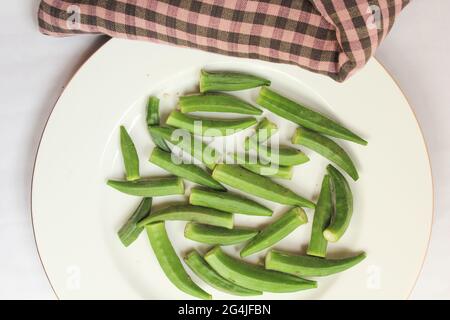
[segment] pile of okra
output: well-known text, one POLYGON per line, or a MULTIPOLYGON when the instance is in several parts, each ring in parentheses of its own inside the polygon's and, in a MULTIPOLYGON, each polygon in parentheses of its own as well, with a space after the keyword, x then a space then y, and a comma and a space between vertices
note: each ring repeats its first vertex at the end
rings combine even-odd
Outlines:
POLYGON ((125 181, 108 180, 108 185, 126 194, 143 197, 142 201, 117 233, 124 246, 130 246, 145 228, 152 248, 165 275, 179 290, 198 298, 211 300, 211 295, 202 289, 191 279, 171 243, 165 228, 165 221, 187 221, 184 234, 187 239, 213 246, 204 255, 194 249, 184 256, 184 262, 201 280, 215 289, 237 296, 255 296, 267 292, 284 293, 316 288, 318 282, 306 278, 325 276, 341 272, 357 264, 365 258, 365 253, 340 259, 326 259, 328 242, 337 242, 348 228, 353 210, 353 195, 343 172, 354 180, 358 180, 358 172, 348 153, 331 138, 342 139, 365 145, 366 141, 328 117, 283 96, 271 89, 269 80, 254 75, 232 72, 209 72, 202 70, 199 83, 200 93, 180 96, 177 109, 169 115, 164 125, 160 125, 159 98, 150 97, 147 108, 146 126, 155 145, 148 161, 173 175, 163 178, 141 178, 139 171, 139 160, 134 143, 124 127, 120 127, 120 143, 125 169, 125 181), (268 170, 267 161, 246 161, 249 150, 260 149, 277 130, 277 126, 266 118, 257 121, 255 117, 263 113, 257 105, 298 125, 291 144, 303 146, 319 154, 331 162, 326 169, 316 204, 278 183, 273 179, 291 179, 293 167, 309 161, 308 157, 295 146, 280 146, 275 157, 268 151, 260 156, 277 162, 276 170, 268 170), (311 237, 306 254, 294 254, 271 249, 266 253, 264 265, 252 264, 227 255, 220 247, 245 243, 239 255, 244 258, 271 247, 309 220, 303 208, 314 209, 311 237), (194 135, 194 123, 202 120, 203 136, 222 136, 256 125, 254 133, 245 139, 245 153, 232 155, 240 164, 218 162, 221 156, 218 151, 203 152, 208 146, 194 135), (290 206, 285 213, 260 230, 234 227, 233 214, 272 216, 272 210, 255 201, 228 191, 225 186, 274 202, 290 206), (192 188, 187 205, 170 205, 152 213, 152 197, 185 194, 183 179, 190 181, 200 186, 192 188), (255 105, 224 92, 256 88, 260 89, 255 105), (245 114, 249 117, 232 119, 215 119, 192 116, 193 112, 245 114), (173 147, 199 159, 205 166, 174 161, 173 147), (189 144, 172 132, 181 129, 192 138, 189 144))

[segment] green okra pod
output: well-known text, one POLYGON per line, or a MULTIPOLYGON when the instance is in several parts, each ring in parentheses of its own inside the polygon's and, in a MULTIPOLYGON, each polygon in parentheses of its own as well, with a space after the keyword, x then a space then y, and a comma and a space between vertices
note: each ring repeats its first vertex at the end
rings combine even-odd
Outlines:
POLYGON ((260 231, 260 233, 250 240, 240 252, 241 257, 246 257, 263 250, 279 242, 288 235, 300 226, 308 222, 308 219, 303 209, 295 207, 288 211, 276 220, 268 225, 267 227, 260 231))
POLYGON ((142 220, 137 225, 141 227, 155 222, 164 221, 191 221, 209 225, 233 229, 233 214, 209 208, 189 205, 173 205, 154 212, 142 220))
POLYGON ((163 271, 169 280, 180 290, 188 294, 201 299, 211 299, 211 295, 195 284, 185 270, 172 245, 166 231, 164 222, 147 225, 146 227, 148 238, 155 255, 163 271))
POLYGON ((196 188, 192 188, 189 200, 190 204, 217 209, 226 212, 262 216, 272 216, 272 210, 250 199, 227 192, 221 192, 196 188))
POLYGON ((332 196, 330 183, 330 179, 329 175, 325 175, 323 179, 320 193, 318 201, 316 207, 314 215, 311 236, 307 252, 308 255, 320 257, 325 257, 327 249, 327 240, 323 237, 323 232, 330 222, 332 213, 332 196))
POLYGON ((169 177, 165 178, 142 179, 137 181, 128 181, 108 180, 107 183, 108 185, 117 190, 130 195, 146 197, 151 197, 173 195, 184 194, 184 185, 183 180, 177 177, 169 177))
POLYGON ((130 181, 134 181, 140 179, 139 168, 139 160, 137 152, 134 144, 132 140, 124 126, 120 126, 120 143, 122 155, 126 173, 126 180, 130 181))
POLYGON ((278 130, 276 125, 265 118, 258 123, 255 134, 245 139, 244 146, 246 150, 253 149, 257 150, 258 156, 263 158, 268 162, 283 166, 291 166, 305 163, 310 160, 302 151, 286 146, 274 146, 263 144, 262 143, 266 141, 278 130))
POLYGON ((334 215, 329 226, 324 230, 323 235, 329 242, 335 242, 339 240, 348 228, 353 212, 353 196, 349 185, 344 176, 335 168, 331 165, 327 165, 327 171, 330 176, 334 191, 335 199, 335 206, 334 215))
POLYGON ((261 143, 266 141, 273 135, 277 132, 278 128, 276 124, 270 121, 266 118, 263 118, 258 124, 255 130, 255 134, 245 139, 245 149, 248 150, 251 148, 253 148, 261 143))
POLYGON ((179 105, 181 112, 185 113, 196 112, 211 112, 232 113, 254 115, 261 115, 262 111, 249 103, 234 96, 221 93, 211 93, 207 94, 195 94, 179 97, 179 105))
POLYGON ((278 146, 276 147, 264 145, 258 145, 257 150, 258 156, 264 159, 268 162, 282 166, 291 166, 303 164, 309 161, 309 157, 301 151, 297 149, 286 146, 278 146))
POLYGON ((302 145, 318 153, 340 167, 351 177, 356 181, 359 177, 358 173, 353 162, 350 157, 342 147, 341 147, 335 142, 327 137, 313 131, 303 128, 299 127, 296 131, 292 138, 292 143, 302 145))
POLYGON ((258 104, 272 112, 286 119, 305 127, 323 134, 346 140, 352 141, 359 144, 367 145, 367 141, 361 138, 354 133, 340 125, 336 122, 321 114, 293 101, 279 94, 267 87, 262 87, 259 94, 257 101, 258 104))
POLYGON ((274 250, 270 250, 266 256, 265 261, 265 265, 266 269, 273 270, 290 274, 297 276, 313 277, 322 276, 326 276, 338 273, 346 270, 354 266, 366 258, 366 254, 362 253, 356 256, 342 259, 326 259, 318 257, 301 255, 296 255, 274 250))
MULTIPOLYGON (((157 97, 151 96, 148 101, 147 108, 147 127, 155 126, 159 126, 160 122, 160 119, 159 106, 160 101, 157 97)), ((164 139, 159 135, 155 134, 151 131, 149 130, 150 135, 152 139, 156 146, 157 146, 163 150, 170 152, 170 149, 164 139)))
POLYGON ((154 126, 156 127, 149 127, 150 132, 159 135, 167 141, 176 146, 193 157, 204 163, 208 168, 212 170, 221 157, 220 153, 211 147, 199 140, 195 139, 193 135, 188 132, 187 130, 170 127, 154 126))
POLYGON ((237 165, 218 164, 215 168, 212 175, 215 180, 247 193, 278 203, 303 207, 313 208, 315 207, 314 203, 304 198, 283 186, 280 185, 265 176, 261 176, 245 169, 237 165))
POLYGON ((147 197, 143 199, 137 208, 120 229, 118 233, 119 238, 124 246, 127 247, 133 243, 138 237, 143 230, 143 227, 138 227, 137 224, 138 222, 150 214, 152 203, 152 198, 147 197))
POLYGON ((214 245, 231 245, 241 243, 247 241, 255 236, 258 232, 258 231, 246 229, 240 229, 236 228, 230 229, 219 227, 204 225, 196 223, 187 223, 184 232, 185 237, 191 240, 203 243, 214 245))
POLYGON ((234 91, 248 89, 272 84, 269 80, 256 76, 242 73, 234 72, 210 72, 202 70, 200 75, 199 88, 202 93, 206 92, 219 91, 234 91))
POLYGON ((212 176, 201 168, 193 164, 188 164, 182 163, 182 159, 177 158, 175 155, 164 151, 158 148, 155 148, 152 153, 149 160, 152 163, 162 168, 175 175, 185 179, 196 183, 202 185, 215 189, 220 190, 226 190, 221 184, 212 178, 212 176))
POLYGON ((234 295, 241 296, 252 296, 261 295, 263 292, 245 288, 234 283, 222 277, 213 269, 209 265, 197 251, 193 250, 187 254, 184 259, 186 263, 197 276, 205 282, 214 288, 220 291, 234 295))
POLYGON ((256 118, 227 119, 210 119, 199 117, 195 117, 176 111, 172 111, 166 121, 166 123, 171 126, 184 129, 194 134, 213 137, 218 136, 225 136, 233 134, 245 129, 257 123, 256 118))
POLYGON ((233 157, 238 164, 242 167, 254 173, 264 176, 269 176, 275 178, 285 179, 289 180, 292 179, 293 173, 293 166, 282 166, 275 163, 271 163, 267 160, 261 161, 256 155, 254 160, 251 157, 249 153, 243 155, 237 154, 233 154, 233 157))
POLYGON ((247 263, 231 257, 225 254, 219 247, 215 247, 206 254, 204 258, 211 267, 220 275, 226 279, 240 286, 254 290, 279 293, 288 292, 293 292, 308 289, 316 288, 318 283, 287 274, 265 269, 264 267, 247 263))

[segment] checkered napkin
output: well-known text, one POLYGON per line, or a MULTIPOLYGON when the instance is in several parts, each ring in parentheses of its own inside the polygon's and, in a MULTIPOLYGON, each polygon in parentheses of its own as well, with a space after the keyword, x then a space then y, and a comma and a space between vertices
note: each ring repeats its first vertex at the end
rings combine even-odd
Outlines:
POLYGON ((242 0, 48 0, 42 0, 39 11, 39 23, 41 32, 48 35, 59 36, 86 33, 100 33, 116 37, 172 44, 185 47, 191 47, 227 55, 259 59, 274 62, 294 64, 315 72, 327 75, 338 81, 344 81, 357 70, 363 67, 391 28, 397 15, 408 4, 409 0, 268 0, 264 1, 242 0))

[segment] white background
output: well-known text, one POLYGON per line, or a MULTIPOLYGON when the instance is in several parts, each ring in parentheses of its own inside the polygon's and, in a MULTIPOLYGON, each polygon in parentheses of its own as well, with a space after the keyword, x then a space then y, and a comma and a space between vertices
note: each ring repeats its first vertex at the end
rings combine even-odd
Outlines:
MULTIPOLYGON (((38 257, 33 236, 30 213, 30 187, 33 163, 39 140, 47 118, 56 100, 75 71, 105 41, 107 37, 83 36, 64 38, 54 38, 41 35, 38 31, 36 14, 39 0, 18 0, 3 2, 0 14, 0 138, 2 150, 0 154, 0 299, 55 299, 54 295, 48 282, 38 257)), ((409 100, 421 125, 428 147, 432 164, 435 188, 435 216, 430 247, 422 272, 411 297, 415 299, 450 299, 450 196, 450 87, 450 25, 448 21, 450 0, 413 0, 399 18, 391 33, 379 49, 376 55, 398 82, 409 100)))

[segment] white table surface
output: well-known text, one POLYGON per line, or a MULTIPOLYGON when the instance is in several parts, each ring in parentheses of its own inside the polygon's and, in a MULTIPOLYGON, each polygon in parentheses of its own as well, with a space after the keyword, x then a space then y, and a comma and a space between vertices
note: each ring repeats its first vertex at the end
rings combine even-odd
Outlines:
MULTIPOLYGON (((0 139, 2 148, 0 163, 0 299, 55 299, 54 295, 43 270, 36 250, 31 223, 30 210, 30 187, 33 163, 41 133, 54 103, 75 71, 108 38, 95 36, 81 36, 65 38, 54 38, 41 35, 38 31, 36 14, 39 0, 20 0, 2 3, 0 14, 0 139)), ((413 0, 401 15, 389 36, 379 49, 376 56, 386 67, 397 81, 409 100, 418 118, 428 145, 432 165, 435 188, 435 216, 430 247, 423 269, 411 298, 416 299, 450 299, 450 153, 450 63, 448 57, 450 50, 450 26, 448 22, 449 0, 413 0)))

